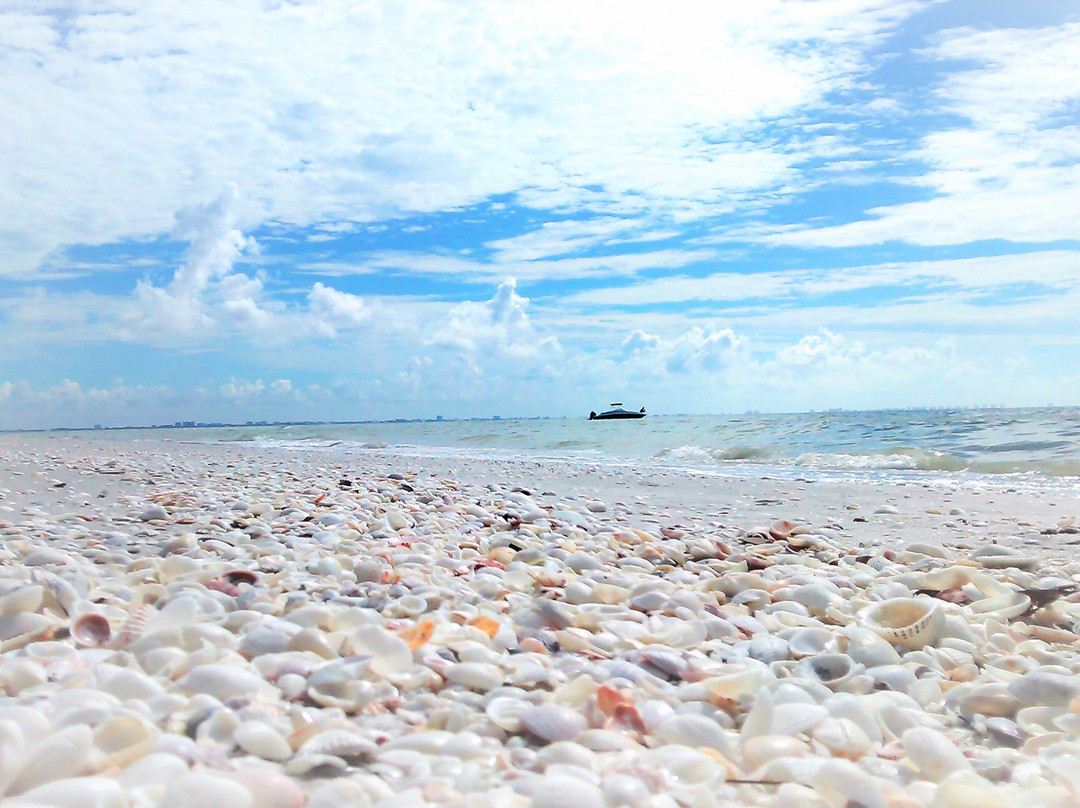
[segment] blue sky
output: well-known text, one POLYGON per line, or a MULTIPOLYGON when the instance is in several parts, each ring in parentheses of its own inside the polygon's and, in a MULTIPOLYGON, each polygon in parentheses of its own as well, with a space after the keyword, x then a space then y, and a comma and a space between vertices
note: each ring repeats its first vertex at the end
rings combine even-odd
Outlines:
POLYGON ((656 413, 957 405, 1080 404, 1080 12, 1075 3, 843 0, 641 3, 486 0, 382 2, 77 2, 55 5, 0 1, 0 428, 173 421, 581 414, 613 400, 640 401, 656 413))

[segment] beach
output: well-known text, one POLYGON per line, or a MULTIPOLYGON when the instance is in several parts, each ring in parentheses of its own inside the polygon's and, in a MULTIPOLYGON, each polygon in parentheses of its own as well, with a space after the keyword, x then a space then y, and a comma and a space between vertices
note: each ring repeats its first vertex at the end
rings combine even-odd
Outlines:
POLYGON ((1080 652, 1076 633, 1080 501, 1068 481, 983 475, 741 474, 637 462, 325 447, 307 449, 56 433, 0 435, 1 604, 0 805, 221 806, 634 806, 1070 806, 1080 804, 1080 652))

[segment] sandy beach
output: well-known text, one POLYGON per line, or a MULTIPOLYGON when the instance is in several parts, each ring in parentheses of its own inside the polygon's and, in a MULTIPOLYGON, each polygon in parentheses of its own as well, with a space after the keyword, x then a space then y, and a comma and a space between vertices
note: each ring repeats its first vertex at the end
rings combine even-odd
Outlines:
POLYGON ((410 806, 853 806, 1077 805, 1080 725, 1076 527, 1080 504, 1069 487, 1048 481, 959 477, 949 486, 925 475, 744 477, 642 465, 325 450, 307 451, 72 435, 0 435, 1 620, 0 805, 161 806, 410 806))

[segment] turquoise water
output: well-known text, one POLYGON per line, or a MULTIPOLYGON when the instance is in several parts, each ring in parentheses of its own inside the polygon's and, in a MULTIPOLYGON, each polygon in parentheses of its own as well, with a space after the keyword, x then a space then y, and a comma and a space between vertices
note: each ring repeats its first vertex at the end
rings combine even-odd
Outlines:
POLYGON ((1080 407, 1015 409, 950 409, 711 416, 651 416, 637 421, 591 421, 586 419, 496 420, 232 427, 149 431, 171 439, 218 442, 242 441, 282 447, 377 449, 406 452, 421 450, 468 454, 493 454, 550 458, 646 461, 667 465, 721 468, 759 466, 833 470, 902 470, 947 473, 1020 474, 1060 477, 1080 476, 1080 407))

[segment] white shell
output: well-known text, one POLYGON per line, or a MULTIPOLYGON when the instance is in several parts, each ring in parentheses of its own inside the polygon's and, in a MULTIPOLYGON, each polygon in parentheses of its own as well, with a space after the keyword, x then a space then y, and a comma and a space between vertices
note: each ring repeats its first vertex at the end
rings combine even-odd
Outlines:
POLYGON ((913 649, 917 649, 934 643, 938 638, 943 627, 943 614, 937 602, 928 597, 899 597, 874 603, 863 612, 862 618, 865 625, 891 643, 913 649))
POLYGON ((786 703, 773 706, 773 715, 770 734, 789 735, 795 735, 808 731, 828 717, 828 710, 818 704, 796 703, 786 703))
POLYGON ((927 727, 919 727, 905 730, 902 737, 904 749, 908 757, 917 767, 923 776, 935 782, 939 782, 954 772, 963 771, 971 771, 971 764, 961 751, 943 734, 927 727))
POLYGON ((580 712, 560 705, 550 703, 531 707, 521 713, 519 719, 522 726, 531 733, 549 742, 571 740, 586 729, 587 721, 580 712))
POLYGON ((323 755, 331 755, 342 759, 365 758, 374 756, 378 749, 375 743, 349 730, 343 729, 328 729, 309 739, 301 748, 298 754, 310 756, 323 755))
POLYGON ((482 662, 461 662, 452 665, 446 670, 444 677, 449 681, 480 692, 487 692, 503 684, 504 678, 502 670, 494 665, 482 662))
POLYGON ((254 801, 251 793, 243 786, 225 777, 199 773, 192 773, 169 782, 158 808, 205 808, 210 805, 219 808, 253 808, 254 801))
POLYGON ((22 769, 10 787, 10 792, 17 793, 22 792, 49 781, 72 777, 80 773, 88 758, 93 741, 91 729, 83 724, 66 728, 46 737, 27 753, 22 769))
POLYGON ((239 748, 257 757, 267 760, 285 760, 291 757, 293 752, 285 738, 274 729, 259 721, 247 721, 238 726, 233 734, 233 740, 239 748))
POLYGON ((672 744, 680 744, 694 748, 705 747, 717 750, 727 757, 733 757, 733 746, 722 726, 714 720, 701 715, 687 714, 677 714, 670 717, 660 725, 654 735, 672 744))
POLYGON ((829 717, 816 726, 811 733, 814 740, 820 743, 835 756, 855 760, 865 755, 873 745, 871 740, 855 722, 845 718, 837 718, 829 717))

